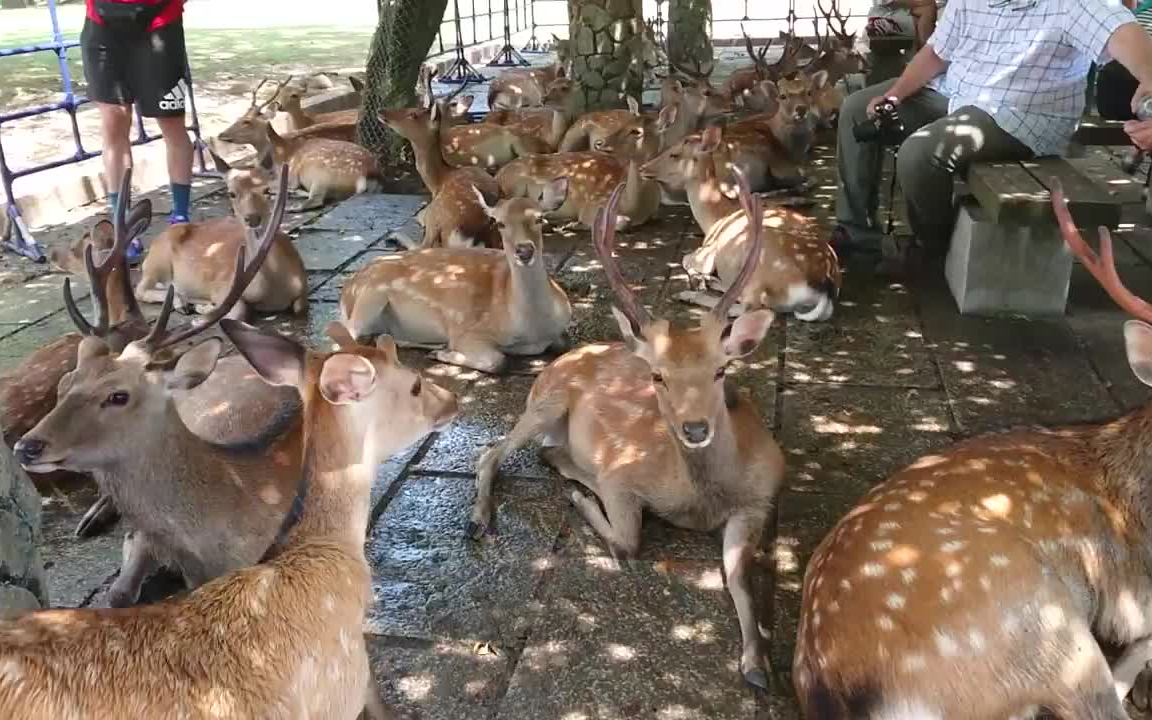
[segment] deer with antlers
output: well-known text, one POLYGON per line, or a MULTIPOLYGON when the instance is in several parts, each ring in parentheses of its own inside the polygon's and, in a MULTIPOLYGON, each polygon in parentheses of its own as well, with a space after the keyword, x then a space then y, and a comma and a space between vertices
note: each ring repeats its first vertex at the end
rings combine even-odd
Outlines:
POLYGON ((477 491, 469 531, 476 538, 489 531, 493 509, 492 487, 498 468, 510 454, 537 436, 545 437, 544 459, 566 477, 584 486, 596 499, 574 490, 571 502, 617 556, 633 556, 639 551, 642 511, 648 510, 678 526, 698 530, 724 529, 724 569, 744 640, 739 669, 747 682, 767 690, 769 674, 752 589, 754 556, 784 474, 784 455, 747 397, 724 384, 728 364, 757 350, 773 319, 771 310, 757 310, 728 321, 728 312, 753 272, 762 247, 759 200, 742 183, 741 197, 754 237, 738 278, 697 328, 676 329, 665 319, 652 317, 638 301, 613 260, 614 218, 624 187, 618 187, 597 219, 593 243, 617 303, 612 310, 625 341, 590 345, 573 350, 551 363, 535 380, 523 414, 507 436, 482 454, 477 465, 477 491))
MULTIPOLYGON (((1148 502, 1150 405, 1107 423, 1052 429, 1014 430, 975 437, 919 459, 867 493, 821 542, 806 569, 792 678, 807 718, 944 718, 960 720, 1033 716, 1042 710, 1058 718, 1127 720, 1123 702, 1140 678, 1133 700, 1145 706, 1150 676, 1145 669, 1152 656, 1152 548, 1148 502)), ((1124 324, 1128 364, 1140 382, 1152 386, 1152 306, 1125 288, 1116 271, 1109 232, 1101 227, 1099 255, 1081 238, 1058 186, 1050 194, 1062 236, 1075 255, 1121 308, 1137 318, 1124 324)))
MULTIPOLYGON (((233 211, 233 215, 199 222, 170 226, 151 242, 135 291, 136 297, 144 302, 163 302, 166 288, 173 285, 179 305, 193 305, 198 312, 207 312, 210 305, 221 301, 230 290, 236 253, 250 238, 248 232, 262 226, 270 220, 271 212, 266 193, 271 189, 261 169, 234 169, 212 151, 218 172, 223 172, 233 211)), ((277 230, 266 259, 231 310, 229 317, 244 319, 250 311, 268 314, 289 311, 298 315, 306 312, 308 307, 308 285, 305 265, 290 236, 277 230)), ((287 193, 288 168, 282 167, 278 192, 287 193)))
MULTIPOLYGON (((276 114, 278 106, 277 101, 281 91, 294 77, 290 76, 278 85, 267 101, 259 102, 258 95, 260 89, 268 82, 268 78, 263 78, 252 93, 249 106, 242 115, 216 136, 220 140, 241 145, 250 144, 256 149, 259 159, 270 153, 271 146, 264 128, 265 124, 271 122, 276 114)), ((346 123, 318 123, 304 129, 286 133, 288 138, 322 138, 355 142, 355 126, 350 126, 346 123)))
MULTIPOLYGON (((284 170, 277 202, 258 242, 244 242, 233 256, 233 277, 227 293, 204 318, 172 332, 166 328, 174 303, 174 288, 170 285, 158 319, 142 338, 134 338, 117 351, 113 343, 108 298, 90 243, 84 252, 98 312, 95 326, 78 311, 66 278, 63 297, 70 316, 85 337, 79 342, 75 368, 61 379, 57 405, 14 445, 15 458, 30 472, 62 470, 92 473, 106 499, 88 511, 92 517, 117 509, 133 529, 125 540, 124 565, 108 596, 113 607, 135 603, 142 581, 159 563, 178 569, 192 588, 227 571, 256 561, 268 546, 291 503, 298 476, 293 474, 300 441, 298 405, 281 402, 261 382, 253 393, 251 371, 234 372, 242 363, 220 361, 228 387, 199 392, 216 365, 219 347, 209 342, 171 362, 171 350, 212 326, 239 302, 273 246, 286 201, 284 170), (276 410, 278 414, 239 419, 244 428, 229 431, 239 444, 223 444, 195 432, 193 421, 212 429, 212 419, 185 421, 200 414, 218 415, 215 422, 236 421, 237 412, 262 410, 276 410), (248 248, 254 249, 251 262, 245 262, 248 248)), ((123 220, 122 199, 114 245, 104 264, 120 265, 131 234, 123 220)), ((134 319, 145 322, 128 287, 120 289, 134 319)), ((210 435, 226 434, 218 427, 210 435)))
POLYGON ((499 227, 503 249, 425 249, 379 258, 355 273, 342 288, 340 298, 341 315, 348 332, 358 340, 387 332, 402 346, 433 348, 435 360, 491 373, 501 372, 509 355, 527 356, 567 348, 565 333, 571 319, 571 307, 565 291, 548 275, 543 252, 542 220, 545 211, 563 204, 568 182, 562 178, 546 185, 541 204, 525 198, 504 199, 492 206, 477 189, 476 199, 499 227))
POLYGON ((746 93, 752 91, 756 84, 764 80, 778 81, 795 73, 801 66, 801 61, 813 54, 811 49, 801 38, 790 33, 781 33, 784 43, 781 56, 774 64, 768 64, 765 58, 770 45, 766 43, 759 51, 755 50, 752 40, 742 29, 747 53, 754 65, 735 69, 726 81, 722 89, 722 95, 730 101, 734 101, 746 93))
MULTIPOLYGON (((327 330, 339 347, 335 352, 317 353, 285 338, 224 318, 220 328, 267 384, 296 391, 302 400, 300 444, 279 462, 292 468, 289 502, 276 516, 279 538, 260 565, 233 570, 179 598, 117 612, 93 609, 36 611, 0 626, 0 716, 25 720, 53 720, 57 718, 180 717, 188 719, 290 717, 353 720, 364 711, 375 720, 394 716, 379 698, 364 641, 363 621, 372 597, 371 574, 363 548, 378 465, 395 452, 451 422, 458 413, 457 398, 401 364, 393 342, 384 337, 373 347, 357 346, 335 322, 327 330)), ((208 338, 174 358, 148 359, 148 348, 132 344, 117 360, 98 348, 99 338, 87 338, 83 364, 100 362, 122 365, 114 373, 144 375, 156 389, 194 384, 210 373, 223 346, 219 338, 208 338)), ((105 414, 132 411, 112 401, 120 390, 112 390, 105 414)), ((249 479, 246 468, 220 485, 249 479)), ((88 389, 103 394, 118 385, 105 384, 88 389)), ((175 466, 181 459, 173 455, 166 463, 175 466)), ((71 392, 86 381, 76 377, 71 392)), ((246 272, 241 257, 237 273, 246 272)))
MULTIPOLYGON (((790 312, 803 321, 822 321, 831 318, 841 284, 841 273, 836 253, 819 234, 816 219, 787 206, 779 205, 766 210, 762 216, 764 240, 763 252, 741 296, 741 306, 733 311, 740 312, 767 307, 777 312, 790 312)), ((692 280, 708 282, 712 278, 721 289, 729 287, 738 276, 752 239, 747 216, 722 182, 717 160, 722 140, 720 127, 711 127, 698 139, 694 137, 683 141, 674 152, 652 161, 642 171, 651 177, 671 180, 671 184, 684 186, 693 215, 705 237, 700 247, 684 256, 683 266, 692 280)), ((710 307, 716 303, 716 298, 702 291, 690 290, 678 294, 678 299, 710 307)))
POLYGON ((355 126, 359 119, 361 111, 359 107, 351 109, 318 113, 309 113, 304 110, 302 104, 307 88, 289 83, 280 88, 274 99, 275 108, 272 114, 279 111, 285 112, 289 119, 288 127, 289 131, 296 132, 320 124, 335 125, 349 125, 353 127, 353 137, 355 126))
POLYGON ((444 158, 441 139, 444 111, 441 104, 434 102, 424 108, 385 110, 380 115, 380 120, 412 144, 417 169, 425 185, 432 194, 432 200, 422 213, 424 233, 420 248, 485 246, 494 247, 499 243, 499 236, 486 210, 486 203, 495 203, 500 193, 497 180, 479 167, 452 167, 444 158), (485 204, 477 203, 476 190, 485 198, 485 204))

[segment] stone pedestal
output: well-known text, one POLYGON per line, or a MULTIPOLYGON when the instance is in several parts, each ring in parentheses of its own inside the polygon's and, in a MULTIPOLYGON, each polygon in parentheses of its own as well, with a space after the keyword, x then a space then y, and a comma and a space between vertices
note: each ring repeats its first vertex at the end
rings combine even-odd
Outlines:
POLYGON ((1060 236, 1054 220, 1049 224, 1005 227, 987 221, 977 203, 969 198, 962 202, 946 262, 945 277, 961 314, 989 315, 998 314, 1042 315, 1062 314, 1065 310, 1074 258, 1060 236))
POLYGON ((48 589, 38 545, 40 530, 40 497, 31 481, 17 463, 10 450, 5 445, 0 445, 0 620, 28 610, 48 606, 48 589))
POLYGON ((641 0, 582 0, 569 3, 569 26, 573 58, 572 75, 579 93, 581 111, 611 107, 625 107, 625 96, 639 98, 642 88, 642 72, 645 56, 653 51, 645 43, 641 0))

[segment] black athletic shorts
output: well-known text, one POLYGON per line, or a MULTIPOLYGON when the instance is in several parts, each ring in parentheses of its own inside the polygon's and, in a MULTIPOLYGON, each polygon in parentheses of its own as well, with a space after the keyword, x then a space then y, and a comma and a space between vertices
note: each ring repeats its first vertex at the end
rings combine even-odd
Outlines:
POLYGON ((188 68, 182 20, 176 20, 152 31, 116 30, 86 19, 80 38, 84 74, 88 87, 88 97, 97 102, 124 105, 138 102, 142 116, 152 118, 184 115, 186 105, 188 68))

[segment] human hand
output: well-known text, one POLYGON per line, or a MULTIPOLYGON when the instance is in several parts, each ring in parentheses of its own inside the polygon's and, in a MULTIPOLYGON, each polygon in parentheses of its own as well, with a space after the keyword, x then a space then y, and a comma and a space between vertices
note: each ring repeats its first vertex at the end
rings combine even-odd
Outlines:
POLYGON ((876 119, 876 110, 879 104, 883 103, 890 98, 890 96, 884 95, 878 95, 870 100, 866 108, 866 114, 869 119, 876 119))
POLYGON ((1130 104, 1131 110, 1134 114, 1138 114, 1138 109, 1142 100, 1152 94, 1152 88, 1142 83, 1138 87, 1134 93, 1130 104))
POLYGON ((1152 149, 1152 120, 1145 120, 1143 121, 1129 121, 1125 122, 1123 128, 1134 144, 1142 150, 1148 151, 1152 149))

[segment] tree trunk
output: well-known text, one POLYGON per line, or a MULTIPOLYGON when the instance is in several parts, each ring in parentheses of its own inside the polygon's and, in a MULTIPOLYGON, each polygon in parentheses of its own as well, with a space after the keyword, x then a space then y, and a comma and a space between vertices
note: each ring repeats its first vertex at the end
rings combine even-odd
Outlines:
POLYGON ((624 106, 624 97, 629 96, 639 99, 642 91, 642 77, 643 63, 646 53, 642 7, 641 0, 568 0, 572 61, 572 76, 580 92, 581 110, 624 106))
POLYGON ((712 12, 711 0, 669 0, 668 56, 671 62, 681 67, 706 70, 713 59, 713 50, 710 37, 712 12))
POLYGON ((377 119, 382 109, 410 107, 416 103, 416 85, 420 68, 435 38, 447 6, 447 0, 381 0, 380 19, 373 38, 366 67, 366 84, 363 96, 363 110, 357 129, 358 142, 375 152, 384 167, 396 163, 406 143, 377 119))

